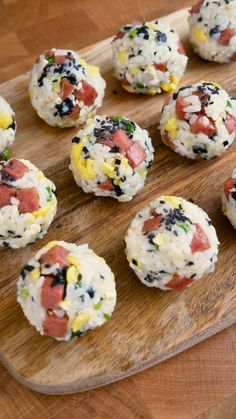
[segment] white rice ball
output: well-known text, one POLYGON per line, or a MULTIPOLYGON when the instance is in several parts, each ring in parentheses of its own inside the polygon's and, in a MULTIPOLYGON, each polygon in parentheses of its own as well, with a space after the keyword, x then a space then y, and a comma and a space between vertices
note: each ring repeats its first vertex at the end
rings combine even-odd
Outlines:
POLYGON ((164 106, 162 112, 160 127, 163 142, 178 153, 191 159, 199 160, 202 159, 210 159, 222 155, 229 147, 235 139, 236 127, 236 100, 229 96, 229 94, 216 83, 206 82, 200 82, 192 85, 180 88, 164 106))
POLYGON ((120 29, 112 42, 113 54, 113 62, 115 73, 115 77, 120 80, 123 88, 132 93, 143 93, 153 95, 162 91, 170 92, 175 90, 185 70, 187 63, 187 58, 182 44, 177 33, 168 26, 158 21, 152 22, 144 22, 143 24, 127 25, 120 29))
POLYGON ((114 276, 104 259, 97 255, 85 244, 79 246, 62 241, 52 241, 45 246, 23 267, 17 285, 17 300, 21 306, 26 317, 41 335, 51 336, 57 340, 67 341, 74 337, 83 335, 87 331, 102 325, 112 315, 116 302, 116 292, 114 276))
POLYGON ((190 29, 190 40, 196 53, 206 60, 224 63, 231 61, 236 61, 236 0, 219 0, 215 1, 211 0, 200 0, 197 4, 192 7, 190 11, 189 23, 190 29))
POLYGON ((58 126, 62 128, 67 127, 78 126, 84 123, 88 117, 94 114, 97 108, 102 105, 106 83, 100 74, 99 67, 90 65, 74 51, 70 50, 53 49, 39 56, 38 62, 34 65, 32 70, 29 85, 29 92, 32 104, 40 117, 46 121, 49 125, 58 126))
POLYGON ((55 186, 40 170, 27 160, 13 158, 6 162, 0 162, 0 246, 10 247, 14 249, 23 247, 43 237, 46 233, 55 216, 57 208, 57 200, 55 194, 55 186))
POLYGON ((129 263, 141 282, 150 287, 156 287, 166 291, 172 289, 181 290, 206 274, 213 271, 217 260, 218 246, 218 241, 215 229, 207 214, 200 208, 196 205, 182 198, 171 196, 161 196, 153 201, 139 212, 133 219, 126 234, 126 252, 129 263))
POLYGON ((76 183, 86 192, 92 192, 97 196, 113 197, 122 202, 131 200, 133 197, 144 185, 149 166, 153 160, 153 150, 151 139, 147 131, 128 119, 121 116, 104 117, 98 115, 92 119, 88 120, 86 124, 83 128, 72 141, 71 163, 70 168, 72 170, 76 183))
POLYGON ((0 153, 4 152, 6 149, 12 145, 15 139, 16 127, 15 114, 13 110, 9 104, 4 98, 0 96, 0 153))
POLYGON ((234 228, 236 229, 236 169, 234 169, 231 178, 228 179, 224 184, 224 190, 222 194, 222 208, 224 215, 226 215, 234 228))

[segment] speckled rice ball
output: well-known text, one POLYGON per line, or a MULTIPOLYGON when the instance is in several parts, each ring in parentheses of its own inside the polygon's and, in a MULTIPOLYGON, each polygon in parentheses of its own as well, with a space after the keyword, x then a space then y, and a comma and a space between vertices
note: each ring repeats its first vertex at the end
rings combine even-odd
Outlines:
POLYGON ((9 104, 4 98, 0 96, 0 153, 4 152, 6 149, 12 145, 15 139, 16 127, 15 114, 13 110, 9 104))
POLYGON ((99 108, 102 104, 106 83, 100 74, 99 67, 90 65, 74 51, 70 50, 52 49, 39 56, 38 62, 34 65, 31 74, 29 85, 29 92, 32 104, 40 117, 50 125, 57 126, 62 128, 67 127, 78 126, 84 123, 86 119, 95 113, 97 108, 99 108))
POLYGON ((213 271, 217 260, 218 246, 218 241, 215 229, 207 214, 200 208, 196 205, 182 198, 171 196, 161 196, 153 201, 139 212, 133 219, 126 234, 126 250, 127 256, 130 266, 134 271, 142 283, 150 287, 155 287, 165 290, 181 290, 192 283, 192 282, 201 278, 206 274, 213 271))
POLYGON ((236 125, 236 100, 228 95, 229 94, 216 83, 206 82, 203 82, 180 88, 164 106, 162 112, 160 127, 163 142, 178 153, 191 159, 199 160, 202 159, 210 159, 222 155, 229 147, 235 139, 236 125))
POLYGON ((113 62, 115 73, 115 77, 120 80, 123 88, 132 93, 143 93, 153 95, 162 91, 170 92, 175 90, 185 70, 187 63, 187 58, 182 44, 177 33, 168 26, 159 21, 153 22, 144 22, 143 24, 127 25, 120 29, 112 42, 113 54, 113 62))
POLYGON ((222 194, 222 208, 224 215, 226 215, 234 228, 236 229, 236 169, 234 169, 231 178, 228 179, 224 184, 224 190, 222 194))
POLYGON ((7 162, 3 161, 0 162, 0 246, 10 247, 14 249, 24 247, 42 238, 46 233, 55 216, 57 208, 57 199, 55 193, 56 188, 53 182, 44 176, 43 172, 27 160, 13 158, 7 162))
POLYGON ((72 141, 71 163, 70 168, 72 170, 76 183, 82 188, 84 192, 92 192, 97 196, 111 197, 123 202, 131 200, 133 197, 144 185, 148 170, 153 160, 153 150, 151 139, 147 131, 128 119, 121 116, 106 117, 97 115, 96 117, 87 121, 87 123, 72 141))
POLYGON ((190 40, 196 53, 206 60, 224 63, 231 61, 236 61, 236 0, 219 0, 215 1, 211 0, 201 0, 191 8, 189 20, 190 30, 190 40))
POLYGON ((87 244, 78 245, 58 240, 47 244, 25 265, 21 272, 17 285, 17 300, 21 306, 30 324, 34 326, 41 335, 50 336, 58 340, 67 341, 101 325, 111 316, 116 304, 116 292, 114 276, 111 270, 104 260, 92 251, 87 244))

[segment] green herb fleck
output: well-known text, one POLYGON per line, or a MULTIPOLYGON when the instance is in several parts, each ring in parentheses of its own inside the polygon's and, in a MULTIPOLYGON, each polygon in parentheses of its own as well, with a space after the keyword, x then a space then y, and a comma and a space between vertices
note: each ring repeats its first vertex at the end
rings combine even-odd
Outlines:
POLYGON ((99 310, 103 303, 103 300, 100 300, 99 302, 93 305, 93 307, 95 310, 99 310))
POLYGON ((49 187, 46 187, 47 193, 48 191, 48 196, 47 200, 48 202, 52 201, 53 196, 52 191, 53 190, 49 187))
POLYGON ((6 161, 10 159, 12 156, 12 152, 11 150, 6 148, 1 154, 2 159, 6 161))
POLYGON ((46 55, 45 58, 48 62, 50 64, 54 64, 55 63, 55 59, 52 57, 48 55, 46 55))
POLYGON ((186 234, 189 230, 190 228, 190 225, 186 223, 185 223, 178 224, 179 227, 183 229, 186 234))
POLYGON ((132 39, 136 36, 137 32, 137 30, 138 29, 134 28, 129 32, 129 38, 132 39))
POLYGON ((20 296, 25 299, 29 296, 29 292, 27 288, 22 288, 20 291, 20 296))
POLYGON ((110 315, 106 313, 103 313, 103 317, 106 319, 109 319, 110 317, 110 315))
POLYGON ((230 100, 227 100, 227 106, 231 108, 232 108, 232 105, 230 100))
POLYGON ((158 252, 160 247, 158 244, 155 244, 155 247, 158 252))
POLYGON ((113 116, 112 119, 117 122, 119 122, 119 123, 123 121, 123 117, 121 116, 113 116))
POLYGON ((144 88, 144 85, 142 83, 138 82, 134 85, 138 88, 144 88))

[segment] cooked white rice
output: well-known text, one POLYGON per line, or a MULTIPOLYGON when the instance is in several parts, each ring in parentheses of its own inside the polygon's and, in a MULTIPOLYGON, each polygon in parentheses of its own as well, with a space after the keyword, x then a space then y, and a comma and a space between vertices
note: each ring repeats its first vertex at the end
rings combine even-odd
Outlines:
POLYGON ((173 149, 178 153, 191 159, 210 159, 222 155, 229 147, 235 139, 236 125, 236 100, 229 96, 229 94, 216 83, 206 82, 203 82, 180 88, 164 106, 162 113, 160 124, 160 128, 163 142, 173 149))
POLYGON ((16 127, 15 114, 13 110, 9 104, 4 98, 0 96, 0 153, 4 152, 6 149, 12 145, 15 139, 16 127))
POLYGON ((215 229, 207 214, 200 208, 196 205, 182 198, 170 196, 161 196, 153 201, 139 212, 133 219, 128 229, 125 240, 127 257, 130 265, 142 283, 150 287, 157 287, 163 290, 174 289, 181 289, 191 284, 191 282, 199 279, 208 273, 214 271, 215 264, 217 260, 218 246, 218 241, 215 229), (202 236, 202 244, 197 246, 196 239, 202 236))
POLYGON ((236 169, 234 169, 231 178, 227 181, 225 182, 224 186, 224 190, 222 194, 222 208, 224 215, 226 215, 234 228, 236 229, 236 169), (226 193, 226 189, 227 191, 227 196, 226 193))
POLYGON ((0 162, 0 185, 6 185, 17 190, 23 190, 27 188, 36 188, 39 201, 39 209, 33 212, 19 213, 19 200, 15 197, 11 197, 11 204, 0 207, 0 246, 10 247, 14 249, 24 247, 28 244, 35 242, 37 240, 42 238, 46 233, 55 216, 57 208, 57 200, 55 194, 56 187, 49 179, 44 176, 43 172, 27 160, 21 159, 17 159, 27 167, 28 171, 20 179, 16 180, 3 176, 2 171, 9 162, 16 159, 11 159, 7 162, 0 162))
POLYGON ((169 92, 174 91, 183 75, 187 64, 187 58, 179 38, 178 34, 167 25, 158 21, 152 22, 144 22, 143 24, 127 25, 122 27, 112 41, 113 55, 113 63, 116 78, 120 80, 123 88, 132 93, 144 93, 153 95, 162 91, 161 90, 169 92))
POLYGON ((116 303, 116 292, 114 276, 111 270, 104 260, 96 254, 85 244, 78 246, 74 244, 61 241, 49 243, 38 252, 32 260, 23 268, 17 284, 17 300, 20 304, 29 322, 39 331, 41 335, 44 335, 44 324, 47 311, 41 304, 41 291, 46 276, 50 275, 61 284, 62 278, 65 289, 64 299, 60 303, 58 309, 50 311, 58 317, 68 316, 67 330, 66 335, 62 338, 55 337, 55 339, 68 341, 71 337, 80 336, 90 330, 102 325, 112 314, 116 303), (67 258, 70 266, 62 270, 59 263, 50 266, 40 263, 40 257, 55 245, 61 246, 69 251, 67 258))
POLYGON ((236 0, 219 0, 215 1, 211 0, 205 0, 197 3, 190 11, 189 23, 190 29, 190 41, 192 44, 195 52, 203 58, 207 60, 223 63, 236 60, 236 0))
POLYGON ((153 160, 153 150, 151 139, 148 133, 145 129, 141 129, 137 124, 123 117, 118 116, 108 117, 98 115, 92 119, 88 120, 86 124, 73 140, 70 169, 72 170, 76 183, 86 192, 93 192, 96 196, 112 197, 122 202, 131 200, 133 197, 144 185, 149 166, 153 160), (107 145, 98 142, 118 130, 123 130, 132 144, 137 143, 145 153, 144 159, 136 167, 132 167, 126 153, 122 153, 120 149, 116 147, 111 148, 107 145), (111 185, 110 190, 102 188, 107 182, 111 185))
POLYGON ((51 49, 51 50, 39 56, 39 60, 33 67, 31 74, 29 85, 29 92, 32 104, 39 116, 43 119, 50 125, 62 127, 67 127, 78 126, 84 123, 88 117, 94 114, 97 108, 101 106, 104 94, 106 83, 100 74, 99 67, 90 65, 74 51, 70 50, 51 49), (94 94, 94 98, 89 102, 77 94, 84 91, 83 83, 89 84, 90 88, 95 89, 94 94), (69 82, 69 89, 64 98, 62 84, 66 83, 66 90, 69 82), (66 57, 64 62, 54 62, 60 60, 62 56, 66 57))

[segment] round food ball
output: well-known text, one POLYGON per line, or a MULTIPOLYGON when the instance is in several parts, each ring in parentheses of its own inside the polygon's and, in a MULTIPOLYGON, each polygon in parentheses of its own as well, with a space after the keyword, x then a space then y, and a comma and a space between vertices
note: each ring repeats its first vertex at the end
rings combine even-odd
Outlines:
POLYGON ((147 173, 153 159, 153 150, 151 139, 147 131, 128 119, 121 116, 115 116, 107 117, 98 115, 92 119, 88 120, 87 123, 72 141, 71 163, 70 168, 72 170, 76 183, 86 192, 92 192, 97 196, 113 197, 121 202, 130 201, 133 197, 144 185, 147 173))
POLYGON ((170 92, 175 90, 185 70, 187 63, 187 58, 182 44, 177 33, 167 25, 157 21, 153 22, 144 22, 143 24, 127 25, 121 28, 116 35, 112 42, 113 52, 113 62, 115 73, 115 77, 120 80, 123 88, 132 93, 143 93, 153 95, 162 91, 170 92))
POLYGON ((218 246, 218 241, 215 229, 207 214, 200 208, 196 205, 182 198, 171 196, 161 196, 153 201, 139 212, 133 219, 127 232, 125 240, 127 257, 130 265, 142 283, 150 287, 155 287, 165 290, 181 290, 210 272, 214 271, 215 264, 217 260, 218 246))
POLYGON ((224 63, 231 61, 236 61, 236 0, 221 0, 217 1, 201 0, 191 8, 189 20, 190 30, 190 42, 192 43, 194 51, 206 60, 224 63))
POLYGON ((15 139, 16 127, 15 114, 13 110, 9 104, 4 98, 0 96, 0 153, 4 153, 5 150, 12 145, 15 139))
POLYGON ((32 104, 40 117, 50 125, 57 126, 62 128, 67 127, 78 126, 84 123, 88 117, 94 114, 97 108, 101 106, 103 98, 106 83, 100 74, 99 67, 90 65, 74 51, 68 50, 52 49, 39 56, 38 62, 34 65, 31 74, 29 85, 29 92, 32 104))
POLYGON ((44 246, 22 270, 17 285, 17 300, 20 304, 26 317, 41 335, 50 336, 58 340, 67 341, 74 337, 83 335, 87 331, 102 325, 112 315, 116 302, 116 293, 114 275, 104 259, 97 255, 85 244, 79 246, 62 241, 53 241, 44 246))
POLYGON ((222 196, 222 208, 224 215, 226 215, 234 228, 236 229, 236 169, 234 169, 231 178, 228 179, 224 184, 224 190, 222 196))
POLYGON ((13 248, 21 248, 43 237, 46 233, 55 216, 57 208, 57 200, 55 194, 55 186, 40 170, 27 160, 13 158, 7 162, 3 161, 0 162, 0 246, 4 246, 13 248))
POLYGON ((178 153, 191 159, 199 160, 202 159, 207 160, 222 155, 229 147, 235 139, 236 125, 236 100, 229 96, 229 94, 216 83, 206 82, 202 82, 180 88, 164 106, 162 112, 160 127, 163 142, 178 153))

